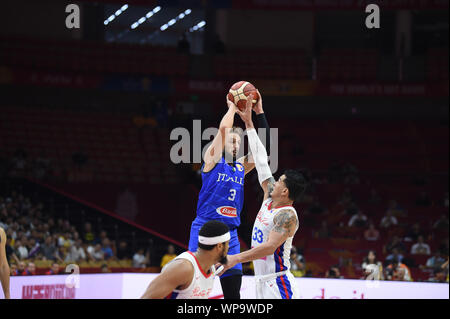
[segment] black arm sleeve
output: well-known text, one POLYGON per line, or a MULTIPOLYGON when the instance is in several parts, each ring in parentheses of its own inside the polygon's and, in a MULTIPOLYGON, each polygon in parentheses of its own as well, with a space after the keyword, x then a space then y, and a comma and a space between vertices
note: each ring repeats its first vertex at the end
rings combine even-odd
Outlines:
POLYGON ((263 143, 267 151, 267 154, 270 155, 270 146, 271 142, 270 135, 270 128, 268 124, 267 120, 264 113, 262 113, 256 115, 257 120, 258 128, 265 128, 266 136, 266 138, 265 143, 263 143))

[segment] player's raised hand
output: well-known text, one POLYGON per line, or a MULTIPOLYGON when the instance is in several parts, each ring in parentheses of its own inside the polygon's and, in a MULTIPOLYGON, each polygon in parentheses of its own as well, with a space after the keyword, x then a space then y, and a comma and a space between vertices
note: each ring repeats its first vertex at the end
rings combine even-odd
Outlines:
POLYGON ((238 109, 234 102, 230 101, 226 95, 226 101, 228 108, 234 111, 235 113, 238 109))
POLYGON ((262 105, 262 97, 259 91, 260 90, 256 90, 256 93, 258 97, 258 101, 257 102, 253 108, 253 109, 257 115, 258 114, 264 113, 262 105))
POLYGON ((253 93, 250 93, 247 98, 245 110, 241 111, 242 110, 237 109, 236 112, 241 118, 243 122, 247 125, 252 123, 252 115, 251 113, 253 100, 254 96, 253 93))

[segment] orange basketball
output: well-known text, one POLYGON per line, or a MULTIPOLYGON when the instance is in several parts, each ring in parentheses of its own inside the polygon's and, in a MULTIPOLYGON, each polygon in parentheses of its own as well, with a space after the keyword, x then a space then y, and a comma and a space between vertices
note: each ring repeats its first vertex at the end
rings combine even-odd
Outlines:
POLYGON ((250 82, 244 81, 239 81, 232 85, 227 96, 230 101, 234 102, 237 107, 242 111, 245 109, 247 98, 250 93, 254 93, 254 98, 252 102, 252 107, 257 103, 259 98, 257 94, 256 89, 250 82))

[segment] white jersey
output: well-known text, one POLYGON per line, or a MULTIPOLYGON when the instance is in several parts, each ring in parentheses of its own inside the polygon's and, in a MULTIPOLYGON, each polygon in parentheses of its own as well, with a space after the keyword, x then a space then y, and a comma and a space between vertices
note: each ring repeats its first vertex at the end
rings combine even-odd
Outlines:
MULTIPOLYGON (((276 249, 274 254, 253 261, 256 283, 256 293, 258 299, 287 299, 298 298, 298 294, 295 285, 295 281, 293 276, 290 272, 290 255, 293 237, 288 237, 284 243, 276 249)), ((263 203, 254 223, 251 248, 256 247, 267 242, 270 233, 274 226, 273 218, 280 210, 287 209, 292 210, 298 218, 295 208, 291 206, 272 207, 272 199, 268 198, 263 203)))
POLYGON ((186 289, 180 290, 175 290, 165 298, 168 299, 207 299, 209 295, 213 288, 214 282, 214 277, 215 269, 214 264, 211 268, 209 274, 205 274, 199 264, 197 259, 193 253, 189 251, 187 251, 177 256, 174 260, 181 259, 185 259, 191 262, 194 268, 194 275, 190 284, 186 289))

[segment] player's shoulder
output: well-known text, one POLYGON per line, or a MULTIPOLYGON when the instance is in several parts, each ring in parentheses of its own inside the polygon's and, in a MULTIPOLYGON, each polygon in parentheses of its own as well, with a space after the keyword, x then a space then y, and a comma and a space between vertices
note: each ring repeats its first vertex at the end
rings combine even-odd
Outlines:
POLYGON ((181 276, 192 274, 194 271, 194 266, 190 259, 189 260, 188 256, 183 253, 175 258, 164 267, 164 271, 170 272, 171 274, 175 273, 181 276))
POLYGON ((274 220, 277 220, 283 223, 293 222, 293 221, 297 222, 298 220, 297 212, 293 206, 287 206, 278 209, 274 216, 274 220))
POLYGON ((262 206, 263 207, 267 207, 267 209, 272 201, 272 198, 269 196, 268 198, 263 201, 262 206))

